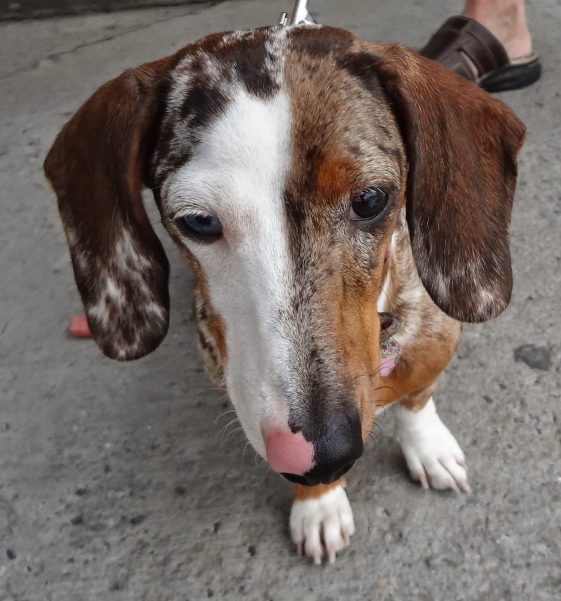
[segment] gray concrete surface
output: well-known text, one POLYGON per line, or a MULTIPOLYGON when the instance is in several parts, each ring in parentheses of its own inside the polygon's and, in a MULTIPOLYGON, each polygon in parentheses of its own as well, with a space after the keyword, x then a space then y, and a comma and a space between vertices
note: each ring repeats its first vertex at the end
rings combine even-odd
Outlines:
MULTIPOLYGON (((209 32, 273 22, 288 2, 243 0, 210 7, 166 9, 0 25, 0 203, 0 597, 1 601, 190 601, 211 598, 261 600, 511 600, 552 601, 561 597, 561 57, 558 49, 561 13, 558 0, 533 0, 528 7, 535 45, 544 60, 544 79, 530 89, 503 95, 528 125, 513 222, 512 241, 516 284, 511 308, 492 324, 468 327, 459 355, 444 376, 437 399, 443 416, 468 455, 473 493, 470 497, 424 492, 408 480, 388 416, 380 422, 381 432, 350 476, 349 490, 358 528, 351 547, 333 566, 314 567, 294 553, 286 533, 291 487, 255 460, 239 432, 221 438, 219 431, 228 422, 226 397, 211 387, 201 371, 189 318, 191 277, 171 246, 173 319, 170 335, 156 354, 126 366, 103 359, 92 342, 73 340, 66 334, 69 318, 81 310, 54 201, 42 177, 41 160, 62 123, 96 87, 126 67, 163 55, 209 32), (547 360, 533 367, 524 362, 523 344, 539 345, 547 360)), ((323 22, 346 27, 369 39, 420 45, 444 17, 461 9, 459 4, 438 0, 395 2, 314 0, 312 5, 323 22)))
POLYGON ((46 18, 59 15, 78 14, 97 12, 102 12, 160 6, 185 5, 198 2, 210 3, 203 0, 0 0, 0 20, 40 18, 46 18))

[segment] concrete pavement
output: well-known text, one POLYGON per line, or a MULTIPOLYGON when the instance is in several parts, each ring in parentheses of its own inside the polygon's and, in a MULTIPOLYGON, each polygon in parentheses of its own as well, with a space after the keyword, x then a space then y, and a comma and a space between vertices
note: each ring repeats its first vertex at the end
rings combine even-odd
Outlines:
POLYGON ((0 20, 6 20, 38 18, 45 18, 63 15, 75 15, 96 12, 105 12, 161 6, 184 5, 197 2, 203 2, 207 4, 206 0, 0 0, 0 20))
MULTIPOLYGON (((70 317, 81 309, 53 196, 42 177, 41 162, 56 133, 79 104, 101 84, 125 68, 166 54, 212 31, 273 23, 290 2, 244 0, 217 4, 0 24, 0 204, 0 276, 0 601, 191 601, 205 599, 285 600, 552 601, 561 597, 561 57, 558 46, 561 16, 558 0, 535 0, 527 5, 536 48, 544 60, 544 76, 534 88, 502 95, 528 125, 528 139, 521 158, 520 179, 513 218, 512 243, 516 281, 512 307, 493 323, 468 327, 459 354, 442 379, 437 399, 443 419, 456 435, 468 457, 473 492, 469 497, 425 492, 409 480, 392 433, 391 415, 380 420, 381 432, 349 477, 349 491, 358 529, 351 548, 332 566, 314 567, 293 552, 287 533, 291 488, 254 459, 240 432, 219 434, 230 418, 225 394, 211 387, 202 372, 189 319, 191 276, 165 238, 172 266, 172 325, 166 341, 151 357, 125 365, 104 359, 92 342, 72 340, 66 332, 70 317), (539 346, 543 362, 529 359, 526 344, 539 346)), ((460 4, 437 0, 403 2, 312 0, 312 7, 322 22, 345 27, 368 39, 421 45, 444 18, 460 10, 460 4)))

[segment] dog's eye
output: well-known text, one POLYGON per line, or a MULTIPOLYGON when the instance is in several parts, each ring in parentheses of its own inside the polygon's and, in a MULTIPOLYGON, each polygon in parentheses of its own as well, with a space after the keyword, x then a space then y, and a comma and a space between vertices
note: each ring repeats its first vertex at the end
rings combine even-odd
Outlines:
POLYGON ((350 219, 356 221, 370 220, 380 215, 388 203, 389 195, 385 189, 377 187, 369 187, 352 200, 350 216, 350 219))
POLYGON ((187 236, 203 242, 212 242, 218 240, 222 235, 222 225, 219 219, 214 215, 198 213, 191 213, 178 218, 175 223, 182 232, 187 236))

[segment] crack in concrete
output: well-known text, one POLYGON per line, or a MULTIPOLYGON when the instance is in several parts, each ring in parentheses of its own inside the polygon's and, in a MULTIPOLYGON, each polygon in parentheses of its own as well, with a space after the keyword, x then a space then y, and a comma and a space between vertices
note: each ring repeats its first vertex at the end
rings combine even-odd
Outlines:
POLYGON ((62 57, 73 53, 85 48, 93 46, 107 42, 129 34, 144 30, 168 21, 171 21, 179 17, 198 14, 204 10, 212 7, 220 3, 217 1, 199 5, 183 12, 177 13, 170 17, 163 18, 149 23, 130 27, 117 33, 90 41, 81 43, 67 49, 54 53, 46 55, 35 61, 21 68, 8 72, 0 77, 0 82, 17 75, 32 71, 38 68, 43 60, 49 60, 56 61, 62 57))

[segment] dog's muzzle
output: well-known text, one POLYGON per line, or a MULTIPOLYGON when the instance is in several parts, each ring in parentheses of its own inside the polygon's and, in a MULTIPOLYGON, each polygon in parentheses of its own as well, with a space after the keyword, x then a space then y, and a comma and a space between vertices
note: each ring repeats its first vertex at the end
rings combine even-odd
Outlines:
POLYGON ((272 469, 276 471, 292 482, 308 486, 331 483, 343 476, 363 453, 363 443, 359 413, 355 411, 349 415, 341 415, 333 416, 319 427, 316 423, 305 436, 302 430, 294 433, 289 428, 285 429, 278 428, 264 433, 264 437, 268 462, 272 469))

